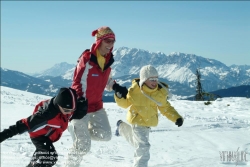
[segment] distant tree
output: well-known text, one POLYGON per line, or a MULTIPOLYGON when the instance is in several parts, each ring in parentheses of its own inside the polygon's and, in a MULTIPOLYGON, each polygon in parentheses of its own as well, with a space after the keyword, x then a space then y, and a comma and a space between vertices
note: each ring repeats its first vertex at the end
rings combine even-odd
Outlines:
POLYGON ((195 100, 197 101, 201 101, 208 100, 207 104, 206 102, 205 105, 207 105, 212 104, 209 101, 213 101, 217 98, 219 98, 217 97, 221 98, 221 96, 211 93, 205 92, 202 87, 201 80, 201 75, 199 70, 197 68, 196 73, 196 91, 195 100))
POLYGON ((204 99, 203 95, 203 91, 201 83, 201 75, 198 69, 196 71, 196 78, 197 76, 196 81, 196 91, 195 100, 198 101, 203 101, 204 99))

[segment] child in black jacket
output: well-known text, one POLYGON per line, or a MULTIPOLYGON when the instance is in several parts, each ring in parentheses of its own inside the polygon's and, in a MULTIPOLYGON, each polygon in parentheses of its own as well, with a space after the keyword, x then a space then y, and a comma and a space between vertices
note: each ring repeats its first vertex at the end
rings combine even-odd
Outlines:
POLYGON ((32 142, 35 145, 36 149, 31 160, 31 161, 27 167, 51 167, 56 164, 57 159, 58 155, 52 143, 59 140, 62 134, 68 127, 68 122, 74 119, 81 119, 87 114, 88 104, 86 99, 82 98, 77 99, 76 91, 71 88, 61 88, 57 96, 52 98, 48 100, 42 101, 38 104, 36 106, 32 115, 27 118, 17 121, 15 125, 10 126, 8 129, 4 129, 0 134, 0 143, 7 139, 12 137, 18 134, 21 134, 28 131, 32 142))

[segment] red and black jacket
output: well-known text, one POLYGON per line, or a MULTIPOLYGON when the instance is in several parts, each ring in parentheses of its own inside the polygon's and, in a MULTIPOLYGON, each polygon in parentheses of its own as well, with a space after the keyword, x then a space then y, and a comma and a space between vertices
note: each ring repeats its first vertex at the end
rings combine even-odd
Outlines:
MULTIPOLYGON (((22 123, 26 125, 28 133, 29 133, 31 138, 37 138, 35 137, 45 136, 49 137, 52 142, 59 140, 62 135, 63 131, 67 130, 69 120, 72 118, 74 113, 75 114, 80 111, 76 110, 73 114, 64 115, 63 115, 58 107, 58 106, 53 103, 54 98, 45 101, 41 101, 39 104, 37 104, 32 115, 27 118, 21 120, 22 123)), ((79 119, 81 118, 76 118, 79 119)))
POLYGON ((91 50, 85 50, 79 58, 78 63, 75 69, 73 78, 73 82, 71 87, 76 90, 78 97, 78 98, 83 96, 84 97, 88 99, 88 113, 97 111, 102 108, 103 108, 103 103, 102 96, 110 74, 111 70, 111 65, 113 64, 114 60, 112 52, 111 52, 106 56, 105 57, 106 61, 105 62, 104 70, 102 70, 97 61, 95 50, 92 49, 95 48, 95 43, 91 48, 91 50))

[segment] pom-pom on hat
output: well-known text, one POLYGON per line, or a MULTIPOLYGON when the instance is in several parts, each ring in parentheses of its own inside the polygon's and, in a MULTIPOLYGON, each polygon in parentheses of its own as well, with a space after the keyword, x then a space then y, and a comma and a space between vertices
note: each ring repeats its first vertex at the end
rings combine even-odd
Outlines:
POLYGON ((74 89, 70 88, 61 88, 58 93, 54 100, 54 103, 57 104, 63 108, 75 110, 76 108, 76 101, 77 97, 76 92, 74 89))
POLYGON ((153 77, 158 77, 158 73, 156 69, 151 65, 145 65, 147 66, 143 66, 140 71, 140 79, 139 84, 141 88, 143 84, 148 78, 153 77))

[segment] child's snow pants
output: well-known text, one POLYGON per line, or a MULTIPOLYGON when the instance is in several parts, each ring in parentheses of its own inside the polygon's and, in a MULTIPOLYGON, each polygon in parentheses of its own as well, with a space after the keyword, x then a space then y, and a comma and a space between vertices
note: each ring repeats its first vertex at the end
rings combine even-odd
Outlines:
POLYGON ((149 154, 150 147, 149 138, 149 134, 150 128, 148 127, 136 125, 133 125, 131 126, 124 122, 122 122, 119 127, 119 134, 125 138, 135 149, 134 154, 134 162, 133 167, 146 167, 148 166, 148 162, 150 158, 150 152, 149 154))
POLYGON ((31 139, 33 144, 35 145, 36 149, 32 157, 31 161, 28 166, 29 167, 51 167, 56 164, 56 163, 58 159, 58 155, 53 144, 49 138, 45 136, 41 136, 41 137, 31 139))

